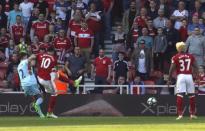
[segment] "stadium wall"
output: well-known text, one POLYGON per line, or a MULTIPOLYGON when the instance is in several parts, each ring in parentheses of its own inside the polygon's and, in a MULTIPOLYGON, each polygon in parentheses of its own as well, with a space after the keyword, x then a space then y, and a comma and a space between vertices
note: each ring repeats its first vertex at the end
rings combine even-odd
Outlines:
MULTIPOLYGON (((147 99, 152 95, 141 95, 143 96, 135 95, 70 95, 66 94, 68 95, 63 95, 59 96, 57 100, 57 104, 55 110, 55 114, 62 116, 169 116, 176 115, 177 112, 176 107, 176 97, 171 95, 167 95, 155 96, 158 102, 157 105, 151 107, 147 103, 147 99)), ((22 94, 0 94, 0 116, 32 116, 36 114, 30 103, 32 99, 26 97, 22 94)), ((202 103, 205 98, 205 96, 197 96, 197 115, 202 116, 200 115, 205 115, 204 107, 202 103)), ((43 112, 46 113, 48 99, 47 95, 43 104, 43 112)), ((187 116, 189 111, 189 106, 186 104, 184 104, 184 112, 187 116)), ((188 103, 188 99, 186 99, 184 103, 188 103)))

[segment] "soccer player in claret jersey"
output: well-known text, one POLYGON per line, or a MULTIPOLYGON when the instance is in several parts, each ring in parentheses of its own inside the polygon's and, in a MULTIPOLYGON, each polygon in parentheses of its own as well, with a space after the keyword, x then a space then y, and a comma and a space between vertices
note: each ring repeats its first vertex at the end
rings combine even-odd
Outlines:
POLYGON ((176 48, 178 52, 175 56, 172 57, 171 68, 170 66, 169 75, 168 84, 170 84, 172 73, 175 69, 177 73, 176 91, 177 97, 177 108, 178 116, 175 120, 179 120, 183 118, 183 98, 185 94, 188 94, 189 98, 190 110, 190 119, 195 119, 197 118, 195 114, 196 112, 195 92, 195 88, 192 74, 193 72, 193 70, 196 74, 197 77, 198 75, 198 68, 195 60, 193 56, 193 55, 190 54, 185 52, 185 50, 186 46, 184 42, 180 42, 176 43, 176 48))
POLYGON ((54 55, 54 50, 51 46, 48 50, 48 53, 39 53, 37 56, 37 77, 39 82, 45 89, 47 93, 51 94, 49 101, 48 108, 47 118, 48 117, 57 118, 57 116, 53 114, 54 107, 56 103, 56 96, 57 96, 55 92, 56 92, 54 84, 51 81, 55 79, 55 75, 53 71, 55 70, 57 63, 57 61, 54 55))
POLYGON ((39 114, 41 118, 43 118, 45 117, 41 110, 40 104, 41 105, 43 101, 43 100, 41 96, 40 89, 39 91, 37 80, 33 71, 32 67, 35 66, 35 60, 36 56, 35 55, 31 55, 28 59, 27 56, 27 54, 23 52, 20 53, 21 59, 21 61, 17 68, 19 77, 20 78, 21 86, 24 91, 25 95, 31 96, 37 99, 34 99, 33 106, 38 114, 39 114))
MULTIPOLYGON (((44 87, 46 92, 50 94, 51 94, 48 105, 48 108, 47 117, 54 118, 58 118, 53 112, 56 104, 57 90, 55 86, 54 80, 56 77, 57 57, 56 59, 54 49, 51 45, 51 47, 49 47, 47 51, 49 53, 39 53, 37 56, 37 62, 38 60, 37 67, 37 77, 40 84, 44 87)), ((82 78, 81 78, 74 81, 74 86, 78 88, 81 81, 82 78)))

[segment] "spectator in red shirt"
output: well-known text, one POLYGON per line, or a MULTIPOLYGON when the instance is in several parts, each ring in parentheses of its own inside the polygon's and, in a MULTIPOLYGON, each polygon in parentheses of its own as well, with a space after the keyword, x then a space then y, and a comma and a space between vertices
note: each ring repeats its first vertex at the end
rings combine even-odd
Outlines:
POLYGON ((49 35, 47 35, 44 37, 44 41, 43 42, 39 42, 39 49, 43 49, 47 52, 48 49, 51 45, 52 47, 52 44, 49 39, 49 35))
POLYGON ((20 38, 24 37, 25 35, 25 29, 23 25, 21 20, 22 20, 21 16, 19 15, 17 15, 16 18, 16 24, 12 25, 11 30, 11 37, 14 41, 17 46, 20 42, 20 38))
POLYGON ((33 41, 34 34, 35 35, 38 37, 39 41, 43 41, 45 34, 46 36, 49 32, 49 25, 48 20, 47 22, 44 18, 44 14, 39 14, 38 20, 32 24, 31 32, 30 33, 31 41, 33 41))
POLYGON ((77 31, 80 30, 81 26, 81 23, 83 19, 83 15, 82 11, 77 9, 77 11, 76 9, 73 15, 73 19, 70 20, 68 25, 68 29, 67 33, 68 37, 70 37, 72 42, 74 42, 74 38, 77 31))
POLYGON ((140 15, 135 18, 134 21, 135 22, 137 23, 140 29, 143 29, 141 28, 146 27, 146 24, 148 19, 147 12, 146 8, 141 8, 140 11, 140 15))
MULTIPOLYGON (((92 65, 92 76, 94 76, 94 70, 95 72, 95 84, 98 85, 104 85, 108 84, 108 82, 111 78, 111 67, 112 63, 110 58, 106 57, 104 54, 104 50, 102 49, 100 50, 99 51, 99 57, 95 58, 95 59, 92 65)), ((104 88, 96 88, 94 89, 95 93, 102 93, 103 89, 104 88)))
POLYGON ((188 36, 187 24, 187 20, 185 19, 182 20, 182 25, 179 30, 180 37, 180 41, 186 42, 185 41, 187 40, 188 36))
POLYGON ((87 64, 87 68, 86 68, 89 74, 90 74, 91 70, 90 55, 92 53, 94 42, 94 35, 91 29, 89 29, 87 24, 86 22, 82 22, 81 25, 81 29, 77 32, 76 33, 75 39, 74 40, 75 46, 79 46, 81 49, 83 55, 85 56, 87 64))
POLYGON ((54 47, 58 57, 58 63, 60 64, 64 64, 65 60, 65 58, 67 55, 68 57, 71 52, 73 48, 73 46, 70 39, 65 36, 65 31, 62 29, 60 29, 58 33, 58 37, 55 38, 53 43, 54 45, 54 47))

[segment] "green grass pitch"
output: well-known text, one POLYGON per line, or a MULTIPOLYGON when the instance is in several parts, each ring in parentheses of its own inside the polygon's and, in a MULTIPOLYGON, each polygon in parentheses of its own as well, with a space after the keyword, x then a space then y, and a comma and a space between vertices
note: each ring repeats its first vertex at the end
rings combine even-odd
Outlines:
POLYGON ((35 131, 205 131, 205 117, 199 117, 198 119, 194 120, 189 120, 189 117, 185 117, 181 120, 177 121, 176 122, 175 117, 61 117, 57 119, 51 119, 49 118, 41 119, 37 117, 22 117, 18 116, 20 117, 0 117, 0 131, 35 131))

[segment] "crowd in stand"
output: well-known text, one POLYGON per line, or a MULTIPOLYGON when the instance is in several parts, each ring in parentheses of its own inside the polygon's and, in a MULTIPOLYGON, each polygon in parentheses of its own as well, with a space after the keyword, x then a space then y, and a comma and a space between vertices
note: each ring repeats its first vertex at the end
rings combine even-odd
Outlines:
MULTIPOLYGON (((82 75, 95 80, 96 85, 122 84, 136 85, 153 84, 162 85, 166 84, 168 71, 172 56, 177 53, 175 45, 177 41, 182 41, 186 42, 187 48, 187 52, 193 54, 200 68, 200 72, 201 80, 205 80, 205 76, 203 72, 205 53, 205 0, 0 0, 0 7, 0 80, 1 78, 0 87, 6 89, 11 89, 15 91, 20 91, 20 86, 16 69, 19 62, 18 54, 21 52, 27 52, 28 55, 32 54, 45 53, 50 46, 54 46, 58 60, 58 64, 62 64, 68 67, 71 71, 70 78, 74 80, 82 75), (112 40, 113 47, 112 50, 112 59, 105 55, 105 48, 104 40, 112 40), (116 26, 116 31, 112 32, 112 26, 116 26)), ((163 94, 173 94, 173 89, 164 88, 150 89, 141 87, 140 90, 132 90, 136 94, 156 93, 163 94)), ((114 93, 120 93, 118 88, 96 88, 90 93, 103 93, 108 91, 114 93)), ((75 93, 75 88, 70 87, 70 92, 75 93)), ((173 75, 173 83, 176 82, 173 75)), ((81 84, 85 84, 83 79, 81 84)))

